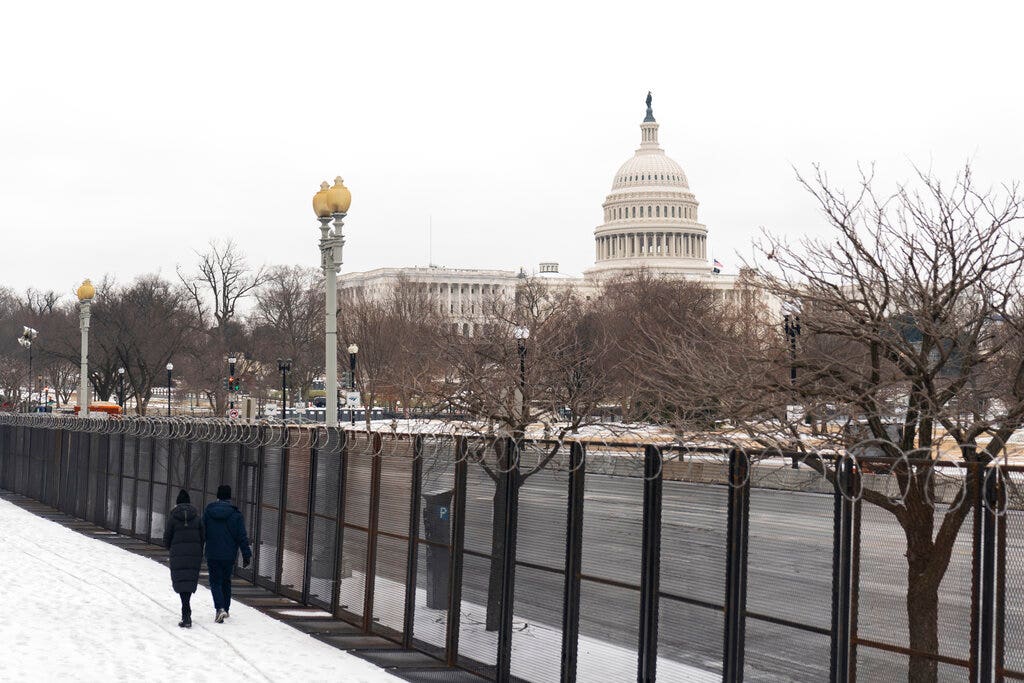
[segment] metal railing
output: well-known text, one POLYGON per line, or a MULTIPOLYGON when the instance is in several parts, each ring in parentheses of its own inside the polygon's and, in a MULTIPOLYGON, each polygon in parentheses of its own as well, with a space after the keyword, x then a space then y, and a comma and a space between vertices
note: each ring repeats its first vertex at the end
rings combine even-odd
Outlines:
POLYGON ((800 455, 801 468, 788 467, 794 453, 630 442, 527 440, 468 434, 371 433, 315 426, 178 418, 84 419, 70 416, 0 414, 0 486, 123 534, 158 543, 177 488, 187 489, 195 502, 212 500, 219 484, 230 483, 253 540, 254 563, 237 574, 280 594, 323 609, 365 630, 495 680, 739 680, 771 677, 776 680, 1024 680, 1024 501, 1018 493, 1024 472, 1011 464, 936 463, 926 469, 928 481, 914 481, 912 455, 901 458, 859 458, 849 454, 800 455), (907 515, 925 515, 909 487, 921 486, 937 525, 953 513, 963 512, 935 602, 934 642, 922 647, 921 623, 907 616, 908 593, 916 589, 908 564, 907 515))

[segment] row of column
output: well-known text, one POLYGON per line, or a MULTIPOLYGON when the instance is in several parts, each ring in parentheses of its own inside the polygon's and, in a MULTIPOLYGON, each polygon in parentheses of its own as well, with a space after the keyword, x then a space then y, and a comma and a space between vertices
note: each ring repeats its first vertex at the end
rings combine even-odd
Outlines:
POLYGON ((501 294, 502 288, 497 285, 462 283, 427 284, 429 295, 437 298, 439 312, 450 314, 476 315, 484 312, 486 301, 501 294))
POLYGON ((596 237, 597 260, 617 258, 646 257, 673 257, 706 259, 706 236, 688 233, 641 232, 596 237))

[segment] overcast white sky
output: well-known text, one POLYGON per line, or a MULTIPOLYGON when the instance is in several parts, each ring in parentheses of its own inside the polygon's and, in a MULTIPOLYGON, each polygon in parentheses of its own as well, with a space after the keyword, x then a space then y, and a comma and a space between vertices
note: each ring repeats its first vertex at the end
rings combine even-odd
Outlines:
POLYGON ((564 272, 580 272, 593 262, 592 234, 615 171, 637 148, 646 92, 652 89, 662 145, 686 170, 710 233, 710 252, 734 270, 737 250, 746 251, 759 226, 795 235, 821 229, 816 209, 794 181, 793 168, 820 162, 838 179, 853 180, 857 162, 877 162, 886 180, 906 179, 914 162, 948 175, 969 158, 984 181, 1019 180, 1024 149, 1020 38, 1024 10, 1019 3, 654 3, 557 3, 537 3, 25 2, 5 5, 0 26, 0 284, 71 291, 83 277, 114 273, 120 280, 189 263, 210 238, 234 236, 253 262, 319 264, 311 199, 321 180, 342 174, 354 197, 347 224, 344 271, 427 263, 427 220, 433 216, 433 262, 454 267, 534 268, 542 259, 559 261, 564 272))

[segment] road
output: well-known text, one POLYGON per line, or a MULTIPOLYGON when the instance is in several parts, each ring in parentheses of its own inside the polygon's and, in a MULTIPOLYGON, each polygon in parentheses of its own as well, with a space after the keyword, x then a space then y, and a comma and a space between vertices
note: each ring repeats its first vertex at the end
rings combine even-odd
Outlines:
MULTIPOLYGON (((745 669, 746 681, 827 681, 830 651, 829 635, 762 620, 756 614, 829 631, 831 618, 832 580, 833 500, 827 495, 755 488, 751 491, 745 669)), ((721 606, 724 593, 727 488, 721 486, 664 481, 658 657, 721 673, 724 616, 720 610, 673 600, 673 595, 721 606)), ((640 572, 642 479, 587 474, 584 509, 583 580, 580 634, 622 647, 581 659, 581 680, 599 679, 608 657, 635 657, 639 617, 639 591, 588 579, 605 579, 638 587, 640 572)), ((907 646, 905 546, 901 529, 891 514, 870 505, 863 505, 858 634, 862 638, 907 646)), ((564 474, 541 472, 528 479, 520 494, 518 561, 561 570, 564 561, 567 483, 564 474)), ((940 591, 940 653, 966 660, 970 626, 971 516, 967 517, 940 591)), ((518 625, 535 623, 553 626, 555 635, 561 623, 563 576, 520 565, 516 572, 515 617, 518 625)), ((479 467, 470 467, 467 503, 466 549, 488 554, 493 485, 479 467)), ((863 680, 906 680, 906 657, 862 646, 858 650, 858 675, 863 680)), ((464 575, 464 600, 481 605, 486 603, 488 560, 468 555, 464 575)), ((1024 644, 1009 642, 1024 635, 1024 594, 1007 595, 1007 623, 1018 625, 1005 644, 1009 657, 1024 644)), ((961 681, 966 670, 943 664, 939 680, 961 681)), ((1009 558, 1024 558, 1020 533, 1010 536, 1009 558)), ((424 490, 443 488, 448 477, 435 475, 425 482, 424 490)), ((557 671, 558 660, 536 663, 536 671, 557 671)), ((479 652, 480 659, 493 662, 492 652, 479 652)), ((420 585, 427 580, 421 563, 420 585)))

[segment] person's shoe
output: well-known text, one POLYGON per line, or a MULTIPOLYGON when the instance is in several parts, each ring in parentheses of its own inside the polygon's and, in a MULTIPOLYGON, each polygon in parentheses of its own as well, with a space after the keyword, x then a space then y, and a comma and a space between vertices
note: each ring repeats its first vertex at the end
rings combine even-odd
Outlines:
POLYGON ((187 617, 182 619, 183 620, 179 622, 178 626, 184 628, 191 628, 192 624, 190 618, 187 617))
POLYGON ((226 611, 221 609, 217 609, 215 619, 215 623, 222 623, 227 615, 226 611))
POLYGON ((224 610, 224 618, 226 619, 230 617, 229 611, 228 610, 224 610))

